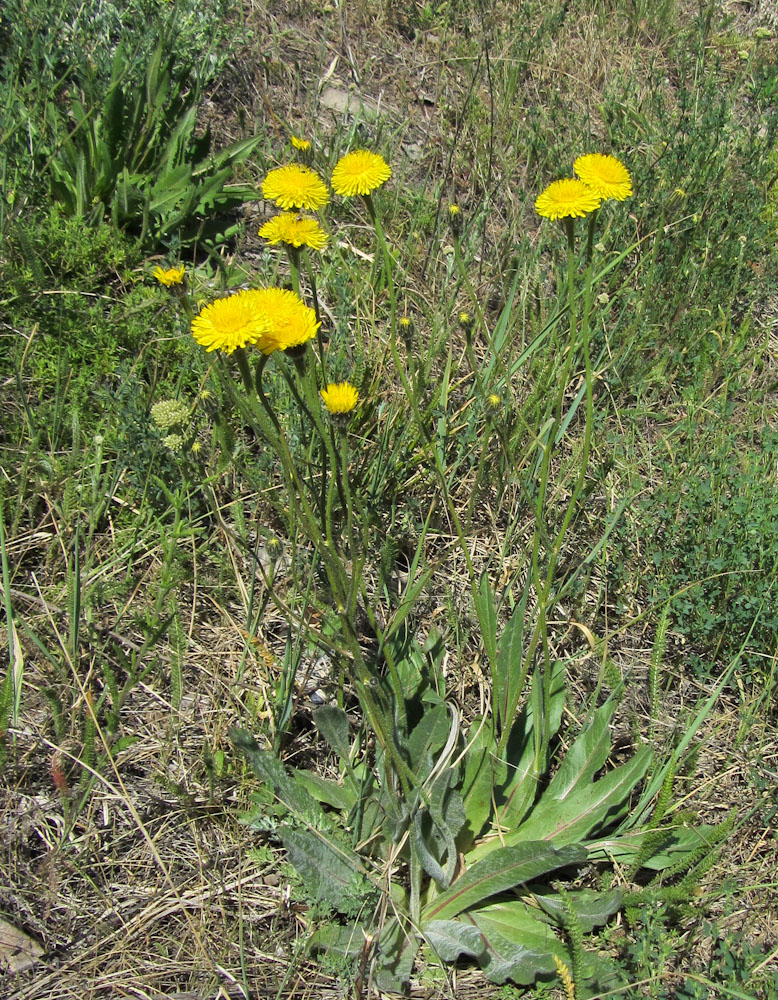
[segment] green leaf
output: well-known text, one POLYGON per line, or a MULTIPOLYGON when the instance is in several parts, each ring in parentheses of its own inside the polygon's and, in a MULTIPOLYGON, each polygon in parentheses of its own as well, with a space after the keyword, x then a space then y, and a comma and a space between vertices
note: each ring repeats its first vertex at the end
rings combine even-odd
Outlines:
POLYGON ((358 855, 346 847, 333 842, 319 831, 287 828, 281 828, 279 835, 292 864, 304 881, 306 896, 324 900, 338 912, 352 915, 362 907, 365 896, 373 887, 366 878, 358 855))
POLYGON ((492 904, 466 914, 463 918, 477 928, 483 936, 485 949, 479 960, 480 967, 491 981, 501 983, 509 979, 521 985, 532 985, 540 975, 549 975, 556 972, 554 954, 567 964, 571 961, 566 949, 548 924, 536 919, 523 901, 516 899, 492 904))
POLYGON ((631 794, 637 784, 644 776, 649 766, 652 754, 648 747, 641 747, 629 762, 616 768, 594 783, 584 786, 579 786, 561 801, 551 797, 547 798, 548 790, 536 803, 528 820, 515 831, 505 837, 507 843, 518 843, 526 839, 533 841, 538 839, 551 840, 563 844, 581 841, 599 828, 616 823, 626 812, 631 794))
MULTIPOLYGON (((590 931, 595 927, 605 924, 609 918, 621 908, 623 900, 623 892, 617 888, 604 892, 585 890, 566 892, 567 900, 573 908, 584 932, 590 931)), ((535 892, 534 897, 543 910, 562 927, 566 926, 567 916, 565 907, 559 895, 542 895, 535 892)))
POLYGON ((425 925, 423 929, 423 936, 441 961, 448 962, 455 962, 461 954, 477 957, 484 951, 485 943, 481 934, 477 927, 463 923, 457 920, 435 920, 425 925))
POLYGON ((345 926, 339 924, 329 923, 321 926, 312 935, 307 946, 311 954, 319 952, 332 952, 343 957, 353 957, 362 953, 369 929, 360 924, 345 926))
POLYGON ((426 711, 408 738, 406 745, 411 767, 417 772, 417 776, 422 780, 426 777, 426 773, 421 773, 436 752, 442 749, 446 742, 450 729, 450 715, 447 708, 443 703, 426 711))
POLYGON ((421 922, 450 918, 475 906, 483 900, 497 893, 506 891, 555 869, 573 864, 583 864, 588 857, 584 846, 571 844, 558 850, 545 841, 532 841, 509 847, 499 848, 467 870, 453 885, 424 908, 421 922))
POLYGON ((357 795, 355 791, 333 780, 326 779, 313 772, 296 769, 294 773, 296 781, 304 786, 313 798, 336 809, 348 812, 356 805, 357 795))
POLYGON ((497 660, 497 617, 494 596, 487 573, 483 572, 480 580, 476 598, 478 617, 488 661, 493 670, 497 660))
POLYGON ((502 735, 501 742, 502 746, 507 742, 509 729, 512 725, 525 683, 530 663, 524 658, 524 628, 527 604, 530 588, 526 587, 519 603, 515 609, 502 634, 496 659, 493 668, 493 698, 499 725, 502 735))
MULTIPOLYGON (((665 831, 665 835, 657 844, 653 853, 641 863, 643 868, 658 871, 675 864, 707 841, 708 833, 716 828, 706 824, 698 827, 674 827, 665 831)), ((623 865, 630 865, 638 855, 645 836, 655 837, 658 832, 654 830, 632 831, 623 835, 596 841, 587 845, 590 861, 615 861, 623 865)))
POLYGON ((478 716, 469 728, 467 736, 467 751, 462 789, 462 795, 466 818, 466 824, 460 835, 460 849, 466 852, 482 833, 492 812, 492 804, 495 787, 504 783, 506 774, 506 764, 497 758, 490 722, 478 716))
POLYGON ((325 705, 313 711, 313 721, 318 731, 330 747, 343 761, 348 761, 350 756, 349 733, 349 722, 346 713, 338 707, 325 705))
POLYGON ((550 783, 543 797, 544 802, 563 801, 583 785, 590 785, 595 775, 605 764, 611 747, 609 723, 618 702, 610 698, 606 703, 596 710, 590 723, 584 731, 580 734, 567 753, 557 773, 550 783))
MULTIPOLYGON (((530 698, 513 725, 505 751, 505 760, 507 768, 507 779, 496 795, 495 828, 506 830, 516 829, 525 818, 537 796, 540 772, 535 754, 533 731, 533 704, 530 698)), ((550 702, 549 736, 554 736, 560 726, 565 697, 565 666, 557 660, 552 667, 550 702)), ((537 684, 533 677, 533 685, 537 684)))
POLYGON ((326 817, 318 802, 314 800, 300 780, 289 774, 284 766, 272 752, 261 749, 254 738, 245 730, 232 728, 229 734, 234 746, 243 753, 252 769, 274 792, 293 814, 307 822, 327 825, 326 817))

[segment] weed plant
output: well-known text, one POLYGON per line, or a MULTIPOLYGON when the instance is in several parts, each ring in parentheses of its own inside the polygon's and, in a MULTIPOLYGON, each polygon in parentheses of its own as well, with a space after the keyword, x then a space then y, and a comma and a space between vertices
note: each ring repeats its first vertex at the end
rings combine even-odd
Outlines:
MULTIPOLYGON (((3 416, 0 553, 9 670, 0 689, 0 752, 14 777, 24 770, 26 718, 37 717, 63 824, 55 836, 63 853, 87 825, 98 791, 109 787, 113 803, 149 754, 134 707, 150 697, 169 755, 203 689, 193 664, 194 637, 219 618, 243 638, 234 678, 223 679, 221 655, 199 659, 221 696, 196 771, 207 779, 208 817, 225 789, 252 789, 245 819, 262 845, 252 854, 288 886, 288 904, 271 917, 300 931, 294 953, 349 978, 356 993, 400 989, 425 969, 477 966, 493 981, 563 988, 568 996, 634 988, 639 979, 653 995, 769 994, 770 961, 709 914, 717 893, 719 846, 741 832, 721 809, 689 809, 695 767, 719 692, 761 671, 768 684, 776 640, 771 482, 775 446, 767 409, 750 405, 747 361, 769 378, 770 350, 759 338, 775 280, 763 266, 775 167, 775 74, 770 49, 756 42, 734 60, 712 4, 690 21, 675 4, 522 3, 494 12, 510 30, 498 33, 479 5, 428 4, 403 15, 420 46, 442 39, 438 113, 453 141, 449 153, 404 166, 405 127, 388 114, 275 147, 278 164, 295 156, 332 184, 329 203, 264 218, 262 253, 210 257, 195 225, 192 258, 177 268, 182 238, 177 170, 201 163, 193 147, 174 165, 160 132, 146 146, 166 171, 172 167, 170 229, 145 214, 121 216, 122 163, 90 219, 99 168, 79 194, 78 162, 100 167, 108 94, 127 96, 149 77, 159 32, 128 41, 128 26, 141 16, 160 24, 171 95, 178 92, 189 111, 182 145, 199 142, 194 113, 220 58, 212 47, 215 6, 201 23, 187 4, 78 9, 95 15, 89 23, 65 5, 43 32, 36 0, 3 9, 3 384, 14 394, 3 416), (573 153, 615 150, 629 166, 635 193, 594 213, 538 223, 533 204, 544 186, 571 171, 573 153), (637 670, 618 670, 620 630, 657 617, 642 727, 637 670), (684 632, 697 655, 705 699, 690 709, 685 686, 663 674, 669 632, 684 632), (584 33, 607 17, 611 50, 637 53, 597 78, 596 67, 578 65, 584 33), (359 148, 385 151, 394 176, 360 190, 361 168, 337 180, 341 156, 359 148), (189 325, 271 289, 283 294, 245 320, 189 325), (234 743, 252 769, 244 773, 217 735, 232 721, 234 743), (683 950, 720 935, 708 962, 683 950), (602 107, 577 92, 590 68, 602 107), (675 697, 687 708, 666 741, 675 697), (323 251, 293 234, 322 230, 323 251), (140 256, 162 238, 170 259, 140 256), (626 936, 608 929, 622 913, 626 936)), ((239 959, 247 993, 248 924, 240 924, 239 959)), ((158 779, 191 807, 186 779, 158 779)), ((209 203, 192 211, 196 223, 213 214, 209 203)))

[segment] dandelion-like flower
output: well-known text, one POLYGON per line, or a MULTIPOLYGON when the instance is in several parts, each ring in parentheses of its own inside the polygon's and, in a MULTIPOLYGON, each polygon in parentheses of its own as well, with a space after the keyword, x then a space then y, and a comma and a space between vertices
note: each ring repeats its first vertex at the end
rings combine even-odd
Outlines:
POLYGON ((337 384, 333 383, 328 384, 327 388, 319 391, 328 411, 332 414, 343 414, 348 413, 354 409, 358 401, 358 390, 350 382, 345 381, 337 384))
POLYGON ((302 152, 308 152, 311 148, 311 142, 304 138, 299 137, 293 134, 291 136, 291 143, 294 148, 302 152))
POLYGON ((344 155, 335 166, 331 179, 331 186, 336 193, 345 197, 351 197, 357 195, 368 195, 383 184, 391 175, 391 168, 380 155, 364 149, 360 149, 344 155))
POLYGON ((459 312, 457 319, 460 327, 468 334, 472 330, 474 323, 473 317, 469 312, 462 310, 464 311, 459 312))
POLYGON ((295 292, 277 288, 256 289, 251 293, 253 307, 262 318, 264 325, 262 334, 255 342, 261 351, 268 355, 277 350, 287 350, 302 346, 315 336, 320 324, 313 309, 305 305, 295 292))
POLYGON ((448 212, 449 220, 453 234, 458 237, 461 234, 463 226, 463 220, 461 208, 455 204, 450 204, 448 207, 448 212))
POLYGON ((601 196, 581 180, 574 178, 565 178, 551 183, 536 199, 535 208, 538 214, 549 219, 556 219, 581 217, 599 208, 601 203, 601 196))
POLYGON ((291 164, 271 170, 262 182, 262 194, 265 199, 273 201, 283 209, 303 208, 315 211, 329 202, 329 194, 326 186, 318 174, 305 165, 291 164))
POLYGON ((258 341, 270 328, 270 321, 266 313, 257 309, 254 298, 257 293, 250 291, 242 291, 227 297, 216 300, 207 306, 193 319, 191 327, 192 334, 198 343, 205 347, 208 352, 219 349, 231 354, 238 348, 243 348, 258 341))
POLYGON ((633 194, 630 174, 622 162, 613 156, 595 153, 581 156, 574 161, 574 170, 578 177, 603 199, 613 199, 622 201, 633 194))
POLYGON ((320 251, 327 245, 327 235, 315 219, 303 217, 293 212, 282 212, 264 224, 258 234, 272 244, 282 243, 297 248, 304 246, 320 251))
POLYGON ((153 272, 153 275, 160 284, 169 288, 184 282, 185 274, 185 269, 183 265, 181 266, 165 269, 158 265, 153 272))

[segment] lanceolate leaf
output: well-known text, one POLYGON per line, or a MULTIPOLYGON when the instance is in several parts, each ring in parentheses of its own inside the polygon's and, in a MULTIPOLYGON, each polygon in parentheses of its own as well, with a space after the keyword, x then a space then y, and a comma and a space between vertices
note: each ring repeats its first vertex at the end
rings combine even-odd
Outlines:
POLYGON ((505 781, 506 765, 497 759, 490 721, 479 717, 474 720, 467 734, 467 744, 469 748, 465 760, 465 772, 462 787, 462 796, 466 818, 466 825, 460 834, 460 849, 467 851, 483 831, 492 812, 492 805, 496 787, 505 781))
MULTIPOLYGON (((566 897, 568 902, 573 908, 584 931, 590 931, 595 927, 602 925, 622 907, 623 893, 618 889, 613 889, 606 892, 599 892, 586 890, 568 891, 566 897)), ((562 926, 566 925, 566 909, 559 895, 542 895, 535 893, 534 897, 543 910, 562 926)))
POLYGON ((503 892, 555 869, 568 865, 585 863, 587 856, 585 847, 571 844, 558 850, 545 841, 536 841, 498 849, 466 871, 450 888, 435 899, 422 912, 422 926, 426 925, 428 921, 451 918, 499 892, 503 892))
POLYGON ((479 623, 481 628, 484 645, 490 666, 496 664, 497 658, 497 641, 496 637, 497 625, 497 619, 494 596, 487 573, 483 572, 476 597, 479 623))
POLYGON ((301 782, 287 772, 284 766, 272 752, 261 749, 254 738, 245 730, 234 728, 229 733, 234 746, 244 754, 255 773, 268 785, 272 788, 276 796, 299 818, 311 823, 315 822, 324 824, 326 820, 320 805, 315 801, 301 782))
POLYGON ((349 724, 347 715, 342 709, 332 706, 324 705, 313 712, 313 720, 317 729, 330 747, 344 760, 348 760, 350 751, 349 742, 349 724))
POLYGON ((431 759, 429 755, 433 755, 443 748, 451 728, 449 711, 445 705, 441 704, 428 710, 422 717, 420 722, 416 725, 407 741, 407 748, 411 766, 417 773, 418 777, 422 780, 427 777, 428 769, 424 764, 428 765, 431 759))
POLYGON ((509 978, 520 985, 531 985, 539 975, 555 973, 554 954, 567 964, 570 960, 567 950, 548 924, 536 919, 523 901, 517 899, 489 905, 467 913, 460 919, 477 927, 483 936, 485 950, 477 960, 486 975, 492 982, 503 983, 509 978))
POLYGON ((527 587, 504 630, 500 642, 493 673, 493 698, 502 735, 501 744, 506 743, 525 683, 530 663, 525 662, 523 636, 529 587, 527 587))
POLYGON ((370 886, 364 875, 359 856, 341 845, 335 845, 319 831, 286 828, 280 831, 280 837, 294 867, 304 880, 307 894, 325 900, 338 912, 348 913, 359 909, 359 901, 370 886))
MULTIPOLYGON (((716 827, 706 825, 695 827, 674 827, 666 830, 663 837, 657 841, 655 849, 642 863, 641 867, 653 870, 661 870, 683 859, 683 857, 699 847, 701 843, 707 842, 707 834, 716 827)), ((637 856, 647 835, 653 838, 657 836, 658 830, 632 831, 621 836, 609 837, 587 845, 590 860, 600 860, 617 861, 625 866, 631 864, 637 856)))
POLYGON ((462 954, 473 956, 478 956, 485 950, 485 943, 480 930, 476 927, 457 920, 437 920, 425 925, 423 933, 425 938, 440 960, 447 962, 453 962, 462 954))
POLYGON ((567 798, 578 788, 584 785, 590 785, 595 775, 605 763, 611 746, 609 723, 617 702, 612 699, 596 710, 589 726, 581 733, 567 753, 557 773, 549 785, 544 797, 544 801, 556 800, 561 801, 567 798))
POLYGON ((313 798, 320 802, 324 803, 342 811, 350 811, 356 803, 358 793, 351 787, 345 786, 332 779, 326 779, 313 772, 301 770, 295 770, 294 775, 298 783, 304 786, 313 798))
MULTIPOLYGON (((502 830, 513 830, 523 821, 537 795, 539 776, 534 750, 532 703, 529 699, 522 712, 513 725, 505 752, 507 779, 496 795, 495 827, 502 830)), ((565 680, 563 664, 557 660, 552 669, 550 700, 549 736, 553 736, 559 728, 565 697, 565 680)))
POLYGON ((526 839, 532 841, 541 839, 563 844, 582 841, 595 831, 608 825, 615 824, 623 815, 627 808, 630 794, 647 771, 651 758, 651 750, 642 746, 628 763, 616 768, 594 783, 578 787, 562 801, 552 798, 547 799, 548 791, 537 801, 529 819, 515 831, 504 838, 509 843, 519 843, 526 839))

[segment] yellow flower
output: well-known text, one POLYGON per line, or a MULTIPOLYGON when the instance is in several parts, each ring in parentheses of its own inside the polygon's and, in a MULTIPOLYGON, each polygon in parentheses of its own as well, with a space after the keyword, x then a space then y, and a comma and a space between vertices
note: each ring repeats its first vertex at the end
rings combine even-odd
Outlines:
POLYGON ((277 349, 284 350, 301 346, 314 337, 319 327, 314 310, 304 304, 295 292, 277 288, 256 289, 252 293, 253 308, 263 318, 264 327, 262 334, 255 342, 261 351, 268 355, 277 349))
POLYGON ((574 169, 577 176, 603 199, 613 199, 621 201, 633 194, 630 175, 625 166, 615 157, 597 153, 580 156, 575 160, 574 169))
POLYGON ((218 299, 206 306, 192 322, 191 328, 193 337, 209 352, 218 349, 230 354, 237 348, 243 348, 250 344, 254 344, 270 329, 270 323, 266 314, 257 310, 254 300, 255 293, 250 291, 242 291, 227 297, 218 299))
POLYGON ((169 287, 183 283, 186 269, 182 266, 165 269, 158 265, 153 272, 153 275, 162 286, 169 287))
POLYGON ((291 144, 296 149, 305 152, 311 149, 311 142, 308 140, 292 134, 291 137, 291 144))
POLYGON ((539 215, 551 219, 557 219, 584 216, 600 207, 601 197, 591 188, 581 180, 573 178, 565 178, 551 183, 536 199, 535 208, 539 215))
POLYGON ((316 220, 304 217, 292 212, 283 212, 266 222, 259 231, 259 235, 272 244, 283 243, 297 248, 304 246, 321 251, 327 243, 327 235, 316 220))
POLYGON ((262 183, 263 198, 274 201, 283 209, 301 208, 316 210, 329 202, 329 194, 323 181, 314 171, 303 165, 292 164, 272 169, 262 183))
POLYGON ((331 184, 334 191, 341 196, 367 195, 382 185, 391 175, 391 169, 381 156, 367 150, 356 150, 345 155, 337 163, 332 173, 331 184))
POLYGON ((358 390, 347 381, 338 384, 330 383, 327 388, 319 391, 328 411, 333 414, 342 414, 347 413, 354 409, 358 401, 358 390))

